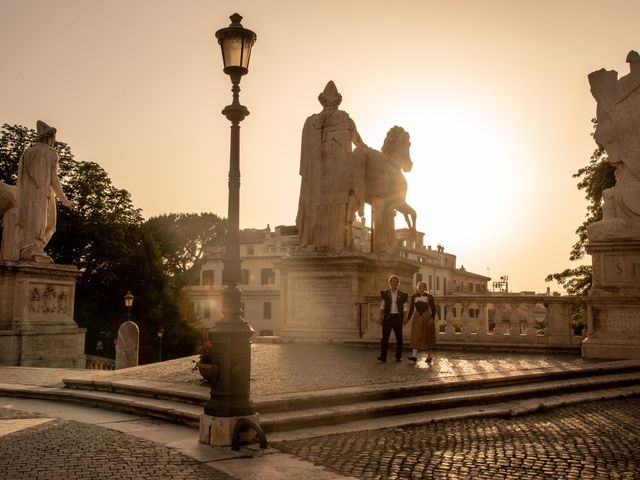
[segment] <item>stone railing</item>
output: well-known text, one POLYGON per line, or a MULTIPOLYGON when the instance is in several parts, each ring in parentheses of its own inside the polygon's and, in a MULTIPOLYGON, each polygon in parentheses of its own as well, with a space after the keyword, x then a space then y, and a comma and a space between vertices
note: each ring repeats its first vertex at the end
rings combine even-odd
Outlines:
POLYGON ((93 355, 85 354, 86 360, 86 369, 105 370, 115 370, 115 359, 112 359, 93 355))
MULTIPOLYGON (((581 297, 567 296, 496 294, 470 295, 440 295, 434 297, 438 311, 436 316, 437 340, 439 344, 462 344, 491 346, 557 348, 579 349, 583 338, 582 333, 574 332, 572 316, 573 306, 581 303, 581 297)), ((379 297, 367 297, 366 302, 358 306, 360 313, 360 328, 362 339, 380 338, 380 327, 377 322, 380 303, 379 297)), ((410 330, 410 323, 405 329, 408 338, 410 330)))

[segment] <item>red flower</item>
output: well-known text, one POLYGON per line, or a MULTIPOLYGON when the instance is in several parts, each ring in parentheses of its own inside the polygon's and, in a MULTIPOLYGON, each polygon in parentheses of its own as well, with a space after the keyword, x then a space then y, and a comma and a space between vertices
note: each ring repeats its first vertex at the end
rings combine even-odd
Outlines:
POLYGON ((197 352, 200 356, 200 363, 212 364, 211 355, 212 344, 210 340, 206 340, 199 348, 198 346, 197 352))

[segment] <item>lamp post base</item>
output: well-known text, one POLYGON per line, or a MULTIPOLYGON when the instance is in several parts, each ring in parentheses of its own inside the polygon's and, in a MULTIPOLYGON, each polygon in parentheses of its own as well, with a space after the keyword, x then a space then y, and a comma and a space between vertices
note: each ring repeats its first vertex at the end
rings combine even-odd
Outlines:
POLYGON ((239 443, 252 443, 259 440, 261 448, 266 448, 267 444, 265 435, 258 423, 258 413, 252 415, 239 417, 216 417, 205 414, 200 416, 199 431, 199 442, 207 445, 225 447, 231 446, 235 450, 239 449, 239 443))

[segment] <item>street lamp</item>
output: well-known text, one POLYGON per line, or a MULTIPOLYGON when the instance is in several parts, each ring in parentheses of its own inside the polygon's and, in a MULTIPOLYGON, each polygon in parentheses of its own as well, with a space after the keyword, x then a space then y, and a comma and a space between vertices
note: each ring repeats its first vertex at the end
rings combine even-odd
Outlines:
POLYGON ((129 290, 124 296, 124 303, 127 309, 127 318, 130 319, 131 315, 131 308, 133 303, 134 297, 129 290))
POLYGON ((163 328, 159 328, 157 332, 157 336, 159 340, 159 362, 163 361, 162 360, 162 343, 164 334, 164 330, 163 328))
POLYGON ((242 293, 238 286, 240 281, 239 208, 240 175, 239 160, 239 124, 249 113, 246 107, 239 103, 240 80, 248 71, 249 60, 252 46, 256 39, 255 33, 242 27, 241 23, 242 17, 236 13, 230 17, 232 22, 229 27, 218 30, 215 35, 221 47, 224 65, 224 72, 231 77, 233 100, 222 112, 231 123, 228 211, 228 224, 222 281, 225 286, 223 293, 223 308, 222 317, 211 330, 213 375, 210 398, 204 409, 205 415, 217 418, 226 417, 232 424, 230 417, 246 417, 255 415, 255 407, 250 398, 250 373, 251 361, 250 338, 254 331, 241 315, 242 293))

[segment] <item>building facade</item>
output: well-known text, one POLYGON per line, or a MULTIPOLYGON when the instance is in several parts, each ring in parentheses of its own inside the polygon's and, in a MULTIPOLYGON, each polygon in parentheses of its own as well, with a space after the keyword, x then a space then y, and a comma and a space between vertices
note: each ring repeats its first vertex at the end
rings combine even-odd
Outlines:
MULTIPOLYGON (((268 225, 266 229, 245 229, 240 232, 241 279, 240 286, 243 292, 244 317, 259 335, 277 335, 281 325, 280 276, 276 265, 279 260, 300 246, 295 226, 279 226, 272 230, 268 225)), ((487 284, 491 278, 466 271, 464 267, 457 268, 455 255, 446 252, 440 244, 435 249, 424 245, 424 233, 418 232, 414 235, 407 229, 396 230, 401 257, 419 266, 419 271, 414 275, 414 286, 403 286, 407 290, 412 290, 418 281, 425 280, 431 293, 439 295, 472 293, 477 294, 487 293, 487 284)), ((222 275, 224 255, 224 248, 218 247, 207 250, 200 274, 199 285, 187 287, 187 292, 194 311, 205 328, 211 328, 222 316, 222 275)), ((357 251, 370 252, 370 230, 361 223, 354 226, 354 246, 357 251)))

